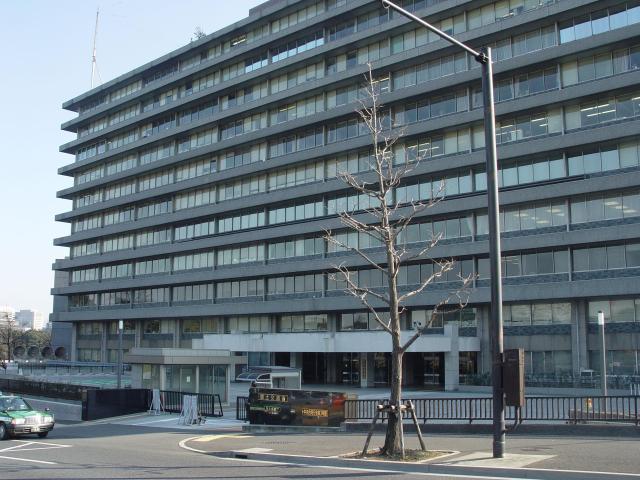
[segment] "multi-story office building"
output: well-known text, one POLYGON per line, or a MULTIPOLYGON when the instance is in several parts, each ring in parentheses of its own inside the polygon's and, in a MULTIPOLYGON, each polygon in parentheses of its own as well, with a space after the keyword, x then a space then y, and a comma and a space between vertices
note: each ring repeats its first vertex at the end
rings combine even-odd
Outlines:
POLYGON ((9 306, 4 306, 0 305, 0 327, 5 326, 9 326, 14 325, 16 318, 16 312, 14 308, 9 306))
POLYGON ((31 329, 40 330, 44 329, 45 325, 44 318, 42 313, 34 310, 23 309, 16 312, 15 318, 19 328, 26 330, 31 329))
MULTIPOLYGON (((327 245, 323 237, 326 228, 343 235, 344 241, 378 254, 363 238, 342 231, 337 211, 363 208, 335 172, 366 173, 371 142, 356 113, 363 76, 371 62, 385 111, 405 134, 393 152, 397 162, 425 157, 394 192, 398 202, 429 198, 445 179, 445 199, 429 210, 408 231, 407 240, 417 246, 439 233, 443 238, 430 256, 458 259, 457 268, 410 302, 404 319, 408 333, 457 282, 456 272, 478 273, 464 312, 445 312, 405 357, 405 382, 410 385, 455 384, 458 377, 490 372, 488 257, 481 74, 475 60, 372 0, 270 1, 252 10, 246 19, 177 50, 63 104, 79 115, 62 126, 79 137, 60 148, 76 158, 58 173, 74 178, 74 185, 58 193, 74 205, 56 219, 70 224, 71 234, 54 242, 70 248, 70 258, 57 260, 53 323, 72 322, 71 357, 77 360, 114 361, 116 321, 124 318, 127 359, 134 364, 134 383, 209 392, 235 373, 228 365, 267 364, 301 366, 304 382, 384 385, 388 382, 390 341, 355 300, 327 275, 338 262, 349 261, 365 285, 381 285, 383 280, 358 259, 327 245)), ((527 373, 539 377, 568 378, 598 367, 597 311, 604 310, 607 322, 607 364, 613 374, 637 373, 640 341, 640 3, 634 0, 404 0, 403 5, 473 47, 491 45, 494 49, 505 307, 505 346, 525 348, 527 373)), ((431 271, 433 264, 426 260, 404 267, 399 283, 408 288, 431 271)))

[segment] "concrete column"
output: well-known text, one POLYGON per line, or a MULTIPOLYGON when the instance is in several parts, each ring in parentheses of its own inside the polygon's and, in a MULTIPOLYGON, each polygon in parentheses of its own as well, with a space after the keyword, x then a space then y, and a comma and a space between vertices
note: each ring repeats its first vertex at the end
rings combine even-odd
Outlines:
POLYGON ((160 384, 159 389, 162 390, 166 390, 167 383, 166 380, 166 369, 165 365, 160 365, 159 368, 159 382, 160 384))
POLYGON ((70 352, 68 352, 68 359, 71 361, 77 361, 77 331, 79 327, 79 322, 73 322, 71 330, 71 339, 70 352))
POLYGON ((302 368, 302 353, 300 352, 291 352, 290 359, 290 366, 293 368, 302 368))
POLYGON ((447 324, 444 328, 444 336, 451 339, 451 347, 449 351, 444 353, 445 385, 445 391, 457 391, 459 387, 459 325, 455 324, 447 324))
POLYGON ((101 347, 101 362, 108 362, 109 358, 108 359, 107 346, 107 342, 109 331, 109 321, 103 321, 102 324, 101 347))
POLYGON ((142 364, 131 364, 131 388, 142 388, 142 382, 143 368, 142 364))
POLYGON ((141 344, 142 335, 143 329, 143 324, 144 320, 139 320, 135 322, 135 325, 134 347, 139 348, 141 344))
POLYGON ((588 361, 587 341, 588 335, 587 302, 584 300, 578 300, 572 303, 572 308, 571 317, 572 321, 571 326, 571 341, 572 363, 572 368, 574 376, 579 377, 581 370, 589 368, 588 361))
POLYGON ((366 387, 371 388, 375 386, 375 364, 374 359, 375 357, 375 353, 368 352, 370 353, 366 353, 367 363, 367 382, 366 387))
POLYGON ((337 359, 339 354, 335 353, 327 353, 326 356, 327 360, 326 369, 326 382, 329 384, 334 384, 338 383, 337 380, 337 359))
POLYGON ((173 319, 174 325, 174 329, 173 348, 180 348, 181 325, 181 320, 177 319, 175 319, 174 321, 173 319))
POLYGON ((369 365, 370 363, 368 359, 368 354, 364 352, 360 352, 360 388, 364 388, 368 387, 369 381, 369 365))

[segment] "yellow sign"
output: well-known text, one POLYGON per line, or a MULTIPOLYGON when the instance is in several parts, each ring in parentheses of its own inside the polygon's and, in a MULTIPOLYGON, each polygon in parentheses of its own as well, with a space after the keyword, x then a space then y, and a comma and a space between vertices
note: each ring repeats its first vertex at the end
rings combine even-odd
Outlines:
POLYGON ((330 415, 329 414, 328 410, 312 408, 303 408, 302 410, 302 414, 306 416, 319 417, 327 417, 330 415))
POLYGON ((260 393, 259 396, 259 400, 268 401, 273 401, 277 402, 286 403, 288 402, 288 395, 278 394, 260 393))

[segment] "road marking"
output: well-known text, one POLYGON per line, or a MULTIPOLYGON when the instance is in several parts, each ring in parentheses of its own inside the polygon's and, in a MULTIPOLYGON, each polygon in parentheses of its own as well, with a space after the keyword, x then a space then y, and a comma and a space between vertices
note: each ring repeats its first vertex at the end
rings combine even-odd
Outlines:
POLYGON ((2 449, 0 449, 0 453, 11 451, 18 452, 40 450, 54 449, 71 447, 71 445, 57 444, 52 443, 31 441, 13 440, 15 442, 22 442, 12 446, 2 449), (30 446, 35 445, 32 447, 30 446))
POLYGON ((37 463, 41 464, 56 465, 57 463, 49 461, 38 460, 28 459, 13 457, 4 456, 0 456, 0 458, 4 459, 15 460, 20 461, 37 463))
POLYGON ((172 421, 177 421, 178 417, 173 417, 169 418, 161 419, 157 420, 153 420, 145 422, 130 424, 126 424, 124 425, 142 426, 150 424, 157 423, 172 421))
MULTIPOLYGON (((473 479, 492 480, 505 480, 504 476, 498 477, 479 475, 449 474, 425 472, 416 472, 400 470, 380 469, 357 467, 347 467, 323 465, 316 465, 292 462, 276 461, 253 459, 244 459, 229 457, 215 457, 222 460, 227 460, 239 462, 246 462, 276 465, 296 466, 296 467, 351 471, 373 473, 380 473, 395 474, 442 478, 444 476, 451 478, 473 479)), ((528 480, 523 477, 509 477, 510 480, 528 480)), ((203 453, 207 452, 197 450, 189 447, 184 448, 203 453)), ((324 458, 322 457, 310 457, 313 458, 324 458)))
POLYGON ((23 443, 15 445, 14 446, 2 449, 0 449, 0 452, 4 452, 16 449, 30 445, 36 443, 36 442, 31 441, 29 442, 23 443))
POLYGON ((537 462, 553 458, 557 455, 530 455, 506 453, 503 458, 493 458, 492 454, 487 452, 473 452, 462 456, 453 458, 443 462, 436 458, 434 463, 439 465, 454 466, 485 467, 518 468, 526 467, 537 462))
POLYGON ((235 434, 219 434, 217 435, 207 435, 195 438, 193 441, 198 442, 207 442, 227 438, 237 438, 241 439, 248 438, 253 438, 253 435, 235 434))
POLYGON ((237 450, 237 452, 242 453, 267 453, 273 451, 273 449, 268 448, 252 447, 254 448, 250 448, 241 450, 237 450))

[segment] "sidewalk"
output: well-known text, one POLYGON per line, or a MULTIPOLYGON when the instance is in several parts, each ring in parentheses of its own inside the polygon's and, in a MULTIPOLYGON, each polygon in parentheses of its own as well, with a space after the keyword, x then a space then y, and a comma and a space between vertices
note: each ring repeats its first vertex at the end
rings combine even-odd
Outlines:
MULTIPOLYGON (((204 435, 184 441, 184 447, 202 453, 225 457, 233 457, 276 462, 323 466, 368 468, 399 469, 408 473, 429 472, 445 475, 460 474, 512 478, 563 479, 586 479, 640 478, 640 446, 637 439, 627 438, 517 436, 507 438, 507 456, 503 459, 493 459, 491 454, 492 438, 486 435, 464 436, 432 434, 425 437, 428 449, 450 451, 451 455, 420 464, 408 464, 373 462, 336 458, 341 455, 362 450, 366 434, 247 434, 231 433, 222 435, 204 435)), ((419 448, 417 437, 408 433, 406 447, 414 449, 419 448)), ((384 436, 377 433, 372 439, 370 448, 376 448, 383 444, 384 436)))

